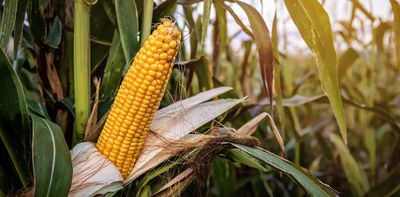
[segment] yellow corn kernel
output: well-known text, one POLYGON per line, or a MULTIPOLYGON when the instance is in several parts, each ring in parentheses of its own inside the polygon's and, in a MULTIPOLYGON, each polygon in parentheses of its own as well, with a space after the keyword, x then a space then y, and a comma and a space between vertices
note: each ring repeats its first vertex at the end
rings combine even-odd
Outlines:
POLYGON ((181 35, 179 30, 174 23, 166 18, 147 39, 143 47, 139 50, 124 79, 118 91, 103 129, 96 145, 99 151, 115 164, 120 171, 125 179, 130 173, 139 156, 154 116, 159 106, 173 66, 173 60, 177 53, 179 46, 181 35))

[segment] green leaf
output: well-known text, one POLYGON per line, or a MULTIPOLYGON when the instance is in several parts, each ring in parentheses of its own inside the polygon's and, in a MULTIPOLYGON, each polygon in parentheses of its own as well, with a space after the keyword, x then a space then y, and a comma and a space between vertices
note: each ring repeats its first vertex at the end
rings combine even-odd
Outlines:
POLYGON ((203 10, 201 34, 200 43, 202 47, 201 48, 202 53, 206 52, 205 51, 205 40, 207 33, 207 29, 209 25, 210 20, 211 2, 213 1, 209 0, 204 0, 203 3, 203 10))
POLYGON ((18 0, 14 0, 10 1, 5 1, 4 3, 4 7, 3 7, 1 20, 0 27, 0 33, 1 31, 0 38, 0 48, 5 51, 7 47, 9 40, 10 37, 14 29, 18 5, 18 0))
POLYGON ((226 47, 226 46, 228 39, 227 20, 226 14, 226 10, 224 9, 220 6, 217 5, 219 4, 214 2, 215 11, 218 24, 219 33, 220 47, 220 51, 223 51, 226 47))
POLYGON ((46 39, 47 33, 47 27, 46 22, 42 8, 41 9, 39 0, 31 0, 29 12, 29 26, 34 40, 44 41, 46 39))
POLYGON ((166 0, 161 3, 153 9, 153 23, 157 23, 160 22, 159 20, 164 17, 169 16, 171 15, 176 6, 177 0, 166 0))
POLYGON ((282 158, 272 153, 265 150, 249 147, 242 145, 236 144, 232 144, 233 146, 238 148, 244 152, 256 158, 277 169, 294 178, 305 190, 310 196, 316 196, 320 197, 325 196, 336 196, 332 189, 328 186, 321 182, 316 178, 304 171, 301 167, 294 164, 289 161, 282 158))
POLYGON ((28 103, 28 107, 30 111, 31 115, 32 113, 43 118, 50 119, 50 117, 46 109, 46 106, 41 103, 37 101, 32 100, 28 100, 27 103, 28 103))
POLYGON ((244 164, 248 166, 259 170, 263 172, 267 172, 268 170, 260 164, 257 160, 245 153, 239 149, 231 149, 230 151, 230 155, 234 161, 244 164))
POLYGON ((273 55, 272 42, 269 34, 269 30, 265 23, 264 19, 261 15, 255 8, 248 4, 238 1, 237 2, 245 12, 249 20, 250 24, 254 37, 254 41, 256 44, 258 52, 262 81, 264 87, 268 93, 270 100, 274 99, 273 98, 273 82, 274 78, 273 59, 273 55))
POLYGON ((121 43, 122 47, 125 58, 126 64, 130 63, 133 58, 138 50, 140 46, 137 35, 139 30, 138 15, 136 6, 135 1, 129 0, 116 0, 115 3, 119 35, 120 33, 121 43))
POLYGON ((54 20, 48 36, 46 41, 45 42, 48 46, 52 48, 57 49, 59 44, 60 44, 62 36, 62 33, 63 25, 60 19, 59 19, 57 15, 54 20))
POLYGON ((17 55, 18 49, 22 42, 22 35, 24 23, 25 15, 28 4, 28 0, 18 0, 18 6, 17 10, 16 15, 14 30, 14 57, 17 55))
POLYGON ((290 15, 304 40, 315 56, 323 88, 329 100, 339 126, 340 132, 346 144, 347 142, 347 130, 345 114, 341 97, 338 76, 338 69, 336 53, 333 43, 332 33, 328 14, 317 0, 285 0, 285 4, 288 10, 290 15))
POLYGON ((139 183, 136 187, 138 191, 137 193, 141 193, 145 186, 149 184, 150 181, 164 173, 170 169, 178 164, 177 162, 172 162, 165 165, 163 166, 155 169, 148 173, 146 175, 139 183))
POLYGON ((50 121, 35 115, 31 114, 33 125, 33 158, 34 178, 35 182, 34 186, 35 196, 67 196, 72 180, 72 165, 69 150, 60 127, 50 121))
POLYGON ((230 162, 222 158, 218 157, 213 160, 212 164, 213 180, 214 180, 218 190, 219 194, 218 196, 226 197, 230 196, 234 196, 234 193, 237 188, 236 173, 234 168, 230 162))
POLYGON ((280 129, 283 135, 283 138, 285 138, 285 113, 284 108, 282 103, 283 95, 282 87, 281 82, 281 71, 282 73, 281 65, 278 63, 280 58, 279 50, 278 48, 279 44, 278 39, 279 39, 278 34, 277 20, 278 21, 277 15, 277 11, 276 9, 274 16, 274 18, 272 26, 272 33, 271 38, 272 42, 273 54, 277 61, 274 62, 274 75, 275 89, 276 99, 275 97, 276 102, 276 106, 278 113, 280 125, 280 129))
POLYGON ((394 24, 395 40, 394 38, 397 60, 397 68, 400 69, 400 26, 397 24, 400 24, 400 4, 398 1, 394 0, 390 0, 390 1, 394 15, 394 19, 393 23, 394 24))
POLYGON ((2 142, 6 145, 7 151, 12 160, 13 164, 24 187, 27 187, 29 183, 31 174, 31 128, 27 104, 25 98, 22 85, 17 75, 11 65, 3 50, 0 48, 0 83, 2 88, 2 92, 0 95, 0 125, 2 128, 0 132, 2 142))
POLYGON ((193 69, 197 76, 197 77, 199 84, 199 90, 201 91, 205 91, 211 89, 212 89, 213 85, 212 76, 212 69, 211 65, 207 59, 206 57, 202 56, 198 59, 192 60, 191 61, 176 63, 179 65, 185 65, 187 69, 188 68, 193 69))
POLYGON ((329 137, 329 138, 339 152, 341 158, 340 162, 341 160, 342 167, 348 180, 350 183, 355 189, 359 197, 366 193, 369 189, 370 188, 367 176, 364 171, 360 168, 348 149, 340 138, 336 135, 332 133, 329 137))
POLYGON ((347 70, 359 57, 358 53, 354 49, 350 47, 339 57, 338 65, 339 75, 339 81, 343 79, 345 76, 347 70))
POLYGON ((114 96, 118 88, 120 83, 123 76, 123 72, 129 67, 129 63, 127 65, 124 57, 120 39, 119 35, 117 31, 115 31, 110 51, 104 71, 102 82, 100 89, 100 98, 108 98, 114 96))
POLYGON ((42 8, 46 8, 50 0, 40 0, 40 5, 42 8))
MULTIPOLYGON (((113 35, 115 29, 112 22, 108 16, 105 7, 100 2, 90 7, 90 34, 91 38, 90 47, 90 58, 92 73, 98 73, 98 68, 100 71, 100 66, 104 65, 103 62, 105 62, 108 54, 109 54, 110 46, 112 41, 113 35)), ((114 4, 112 8, 114 9, 114 4)))

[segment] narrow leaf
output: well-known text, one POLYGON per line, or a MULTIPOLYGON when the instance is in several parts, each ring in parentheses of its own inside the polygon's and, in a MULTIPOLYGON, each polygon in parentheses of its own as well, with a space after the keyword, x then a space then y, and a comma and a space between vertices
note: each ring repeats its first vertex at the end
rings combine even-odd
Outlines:
POLYGON ((138 33, 139 26, 137 9, 136 6, 135 1, 127 0, 116 0, 115 2, 116 16, 117 14, 118 30, 120 35, 122 47, 125 58, 126 63, 129 64, 135 55, 138 50, 140 46, 137 35, 138 33))
POLYGON ((124 56, 119 35, 117 31, 115 31, 111 47, 104 72, 100 89, 100 98, 104 99, 107 98, 114 96, 121 81, 123 75, 123 71, 129 66, 129 63, 127 64, 124 56))
POLYGON ((239 162, 248 166, 259 170, 263 172, 267 172, 268 171, 265 167, 260 164, 258 160, 257 160, 253 157, 245 153, 239 149, 231 149, 230 151, 230 155, 234 161, 239 162))
POLYGON ((17 10, 16 15, 14 30, 14 57, 16 56, 21 43, 22 43, 22 37, 24 22, 26 12, 28 4, 28 0, 18 0, 18 6, 17 10))
POLYGON ((339 69, 339 80, 342 80, 344 77, 348 68, 356 61, 359 57, 358 53, 352 48, 348 48, 339 58, 339 64, 338 62, 339 69))
POLYGON ((278 46, 279 46, 278 37, 278 29, 277 25, 278 21, 277 14, 277 10, 275 10, 275 13, 272 28, 272 37, 271 35, 272 42, 273 54, 277 61, 274 61, 274 75, 275 89, 276 99, 275 97, 276 103, 276 107, 278 112, 279 120, 281 126, 280 128, 284 138, 285 135, 285 113, 284 108, 282 103, 283 95, 281 81, 281 73, 282 69, 280 64, 279 63, 280 56, 278 46))
POLYGON ((246 3, 240 2, 236 2, 240 5, 245 12, 249 20, 252 31, 254 36, 254 40, 256 44, 258 51, 260 66, 262 81, 265 89, 269 96, 270 100, 274 99, 273 98, 273 82, 274 78, 273 59, 273 55, 272 42, 269 34, 269 30, 265 23, 264 19, 261 15, 255 8, 250 5, 246 3))
POLYGON ((202 47, 201 47, 203 54, 205 51, 205 41, 207 33, 207 29, 209 25, 210 20, 211 2, 213 1, 209 0, 204 0, 203 3, 203 12, 202 25, 201 34, 200 43, 202 47))
POLYGON ((336 53, 333 43, 332 32, 329 17, 325 10, 317 0, 285 0, 285 4, 288 10, 290 15, 304 40, 315 56, 323 88, 329 100, 340 129, 342 137, 346 144, 347 140, 347 131, 346 120, 341 97, 338 76, 338 69, 336 53))
POLYGON ((183 180, 188 178, 192 176, 193 170, 192 168, 189 168, 179 174, 158 190, 155 194, 157 194, 169 188, 170 188, 183 180))
POLYGON ((356 161, 351 154, 348 149, 342 141, 337 135, 333 134, 332 133, 329 137, 329 138, 339 152, 341 159, 342 167, 348 180, 350 183, 355 189, 355 190, 359 196, 361 196, 366 193, 369 189, 369 184, 367 176, 363 170, 359 167, 356 161))
POLYGON ((154 8, 153 13, 153 23, 158 23, 160 19, 164 17, 169 16, 171 15, 173 11, 176 6, 177 0, 166 0, 161 3, 156 7, 154 8))
POLYGON ((40 3, 39 0, 31 0, 29 11, 29 22, 30 26, 29 27, 33 37, 35 41, 36 40, 43 41, 46 39, 47 33, 47 26, 42 7, 40 7, 40 3))
POLYGON ((54 20, 48 36, 46 41, 45 42, 48 46, 52 48, 57 49, 59 44, 60 44, 62 36, 62 33, 63 25, 60 19, 59 19, 57 15, 54 20))
POLYGON ((237 130, 237 133, 244 135, 252 135, 257 129, 257 128, 261 121, 265 119, 265 118, 268 114, 265 112, 263 112, 252 119, 246 123, 237 130))
POLYGON ((306 172, 300 167, 276 155, 265 150, 253 148, 242 145, 236 144, 231 144, 244 152, 260 160, 273 167, 282 171, 286 174, 292 176, 303 188, 310 196, 320 196, 318 197, 327 196, 336 196, 332 189, 328 186, 321 182, 316 178, 306 172))
POLYGON ((2 12, 1 22, 0 27, 0 48, 5 51, 6 51, 7 46, 12 33, 13 32, 15 23, 18 5, 18 0, 10 0, 4 2, 4 6, 2 12))
POLYGON ((395 48, 397 59, 397 68, 400 69, 400 25, 397 24, 400 24, 400 5, 399 1, 395 0, 390 0, 390 1, 394 15, 393 25, 394 24, 393 26, 395 34, 395 40, 394 38, 395 44, 395 48))

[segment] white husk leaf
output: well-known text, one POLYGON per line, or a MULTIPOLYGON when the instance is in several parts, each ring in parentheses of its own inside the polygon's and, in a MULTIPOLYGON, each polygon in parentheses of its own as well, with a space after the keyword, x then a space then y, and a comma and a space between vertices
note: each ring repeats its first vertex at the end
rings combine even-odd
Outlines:
POLYGON ((155 136, 146 138, 141 154, 136 163, 132 172, 125 182, 128 182, 139 175, 133 176, 137 170, 147 165, 150 160, 154 159, 157 154, 169 147, 165 145, 165 139, 172 142, 181 138, 222 114, 236 105, 244 101, 244 99, 222 99, 220 100, 212 101, 196 105, 189 109, 185 109, 179 110, 173 109, 173 113, 164 112, 170 115, 164 117, 163 124, 159 124, 156 119, 152 125, 151 130, 158 134, 161 137, 155 136))
POLYGON ((119 171, 110 160, 109 160, 98 151, 94 143, 88 142, 78 143, 71 151, 71 156, 73 168, 73 176, 69 196, 92 196, 117 191, 123 188, 123 184, 134 179, 163 162, 181 150, 191 146, 170 146, 177 141, 182 144, 195 144, 206 138, 211 137, 206 135, 188 134, 208 122, 245 100, 246 99, 222 99, 204 103, 204 102, 233 89, 229 87, 220 87, 204 92, 200 93, 194 96, 175 103, 158 111, 151 126, 152 133, 149 134, 143 147, 142 153, 128 178, 124 181, 119 171))
POLYGON ((104 194, 108 192, 118 191, 118 190, 122 189, 123 179, 119 171, 110 160, 109 160, 98 151, 94 143, 88 142, 84 142, 76 145, 71 151, 71 156, 73 168, 73 174, 72 183, 68 197, 86 197, 93 196, 99 194, 104 194))
MULTIPOLYGON (((211 138, 213 137, 208 135, 202 134, 189 134, 180 139, 178 144, 169 144, 169 142, 165 141, 160 141, 160 146, 165 147, 169 147, 163 149, 151 159, 144 165, 141 166, 141 167, 134 170, 132 172, 128 178, 125 182, 126 183, 130 181, 135 179, 149 170, 152 169, 168 159, 176 154, 176 153, 181 151, 185 149, 197 146, 200 146, 206 142, 208 142, 206 140, 211 138), (179 144, 183 144, 185 146, 179 146, 179 144), (204 143, 199 143, 202 142, 204 143)), ((150 138, 154 139, 155 134, 149 134, 153 136, 147 136, 150 138)))
POLYGON ((196 95, 186 99, 178 101, 172 104, 157 111, 152 124, 151 127, 153 129, 159 125, 163 125, 163 123, 171 119, 168 117, 172 114, 176 114, 181 111, 183 110, 187 110, 199 104, 209 100, 228 91, 234 89, 230 87, 219 87, 203 92, 202 92, 196 95))

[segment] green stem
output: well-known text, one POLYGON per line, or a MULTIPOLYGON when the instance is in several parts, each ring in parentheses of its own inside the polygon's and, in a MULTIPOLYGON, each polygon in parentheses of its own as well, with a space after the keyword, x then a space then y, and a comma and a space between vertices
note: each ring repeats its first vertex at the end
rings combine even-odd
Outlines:
POLYGON ((75 128, 77 140, 78 142, 83 139, 86 123, 89 116, 90 88, 90 20, 90 6, 81 0, 75 0, 74 3, 75 16, 74 17, 74 78, 75 112, 75 128))
POLYGON ((10 156, 11 159, 14 167, 18 175, 20 180, 22 183, 24 188, 27 189, 28 187, 28 182, 26 178, 18 161, 19 161, 16 157, 16 155, 13 150, 7 138, 6 137, 5 132, 1 126, 0 127, 0 138, 5 146, 9 156, 10 156))
POLYGON ((144 8, 142 22, 141 28, 142 26, 141 33, 141 44, 142 46, 144 42, 149 35, 150 35, 152 23, 153 9, 153 0, 143 0, 144 2, 143 4, 144 8))

